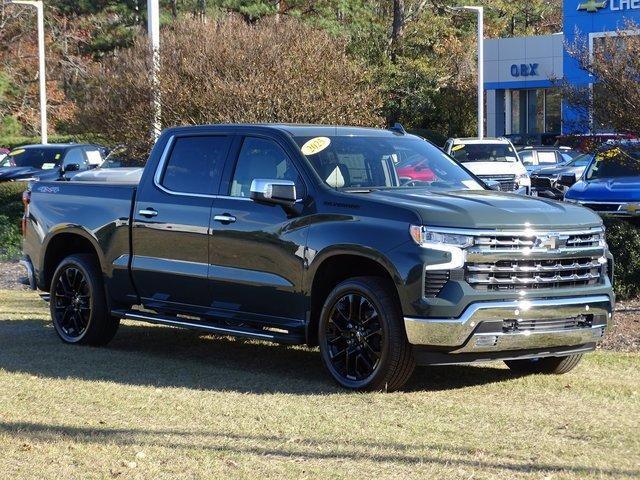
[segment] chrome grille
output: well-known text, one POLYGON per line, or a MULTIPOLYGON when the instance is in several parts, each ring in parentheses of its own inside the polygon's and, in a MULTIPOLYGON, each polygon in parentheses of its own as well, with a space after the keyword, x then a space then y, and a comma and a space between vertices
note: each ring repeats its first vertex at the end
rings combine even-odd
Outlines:
POLYGON ((466 281, 476 289, 487 290, 514 290, 584 286, 599 283, 603 269, 601 261, 597 258, 555 259, 546 259, 532 260, 528 259, 510 260, 504 260, 488 263, 469 263, 466 267, 466 281))
POLYGON ((575 248, 598 248, 602 239, 601 233, 597 231, 592 232, 585 232, 564 234, 560 233, 552 234, 505 234, 499 233, 488 235, 476 236, 473 244, 478 247, 480 251, 523 251, 528 249, 545 248, 551 247, 550 239, 557 237, 556 248, 562 247, 575 248))
POLYGON ((491 180, 499 182, 501 191, 509 192, 517 190, 517 185, 515 181, 515 175, 479 175, 478 177, 484 180, 491 180))

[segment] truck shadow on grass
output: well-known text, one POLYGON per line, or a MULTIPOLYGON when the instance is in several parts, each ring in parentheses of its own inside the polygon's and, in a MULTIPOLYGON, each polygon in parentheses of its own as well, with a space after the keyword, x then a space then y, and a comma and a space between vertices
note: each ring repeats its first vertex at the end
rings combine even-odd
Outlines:
MULTIPOLYGON (((63 344, 57 337, 51 324, 43 320, 0 320, 0 336, 3 345, 0 351, 0 369, 53 378, 75 378, 94 381, 110 381, 131 385, 145 385, 259 393, 322 394, 346 392, 334 384, 323 368, 318 350, 298 346, 294 347, 226 337, 206 336, 192 331, 139 324, 123 324, 114 339, 107 347, 99 348, 63 344)), ((463 366, 419 367, 405 389, 409 391, 436 391, 461 388, 509 380, 518 376, 505 368, 463 366)))
POLYGON ((415 465, 432 464, 450 467, 462 467, 502 471, 507 475, 518 473, 535 474, 564 473, 575 474, 578 478, 596 473, 610 477, 637 478, 640 470, 619 468, 601 468, 542 461, 532 462, 529 455, 519 455, 514 451, 510 452, 509 458, 477 459, 478 453, 484 448, 476 446, 471 447, 455 446, 443 443, 410 443, 382 441, 342 440, 329 437, 290 438, 278 435, 242 434, 204 429, 176 429, 118 428, 89 426, 85 427, 24 422, 0 421, 0 434, 8 435, 21 441, 33 441, 54 444, 62 439, 78 444, 95 445, 114 444, 120 446, 133 446, 137 448, 160 447, 176 452, 199 450, 204 451, 254 455, 260 458, 268 457, 289 460, 293 458, 309 461, 333 461, 337 459, 351 461, 372 460, 380 464, 394 463, 402 465, 415 465))

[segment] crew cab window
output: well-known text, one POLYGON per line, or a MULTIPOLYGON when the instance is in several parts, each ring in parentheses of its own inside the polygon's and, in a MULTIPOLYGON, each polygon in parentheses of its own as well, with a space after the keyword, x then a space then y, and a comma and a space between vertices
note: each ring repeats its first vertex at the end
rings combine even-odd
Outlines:
POLYGON ((250 197, 251 184, 254 179, 289 180, 295 182, 297 195, 301 199, 304 195, 304 185, 297 170, 284 150, 272 140, 254 137, 245 137, 236 166, 231 186, 230 197, 250 197))
POLYGON ((162 178, 161 185, 170 190, 183 193, 206 194, 212 194, 221 175, 230 144, 229 136, 195 136, 193 137, 178 137, 175 141, 162 178))

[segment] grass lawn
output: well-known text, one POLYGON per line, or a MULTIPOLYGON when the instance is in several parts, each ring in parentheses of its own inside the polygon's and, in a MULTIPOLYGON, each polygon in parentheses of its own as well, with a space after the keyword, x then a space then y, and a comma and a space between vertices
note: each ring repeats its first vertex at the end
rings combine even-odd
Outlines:
POLYGON ((500 364, 418 369, 406 392, 387 394, 350 394, 336 388, 321 368, 318 351, 206 336, 171 328, 125 323, 108 349, 67 346, 59 342, 48 320, 47 306, 32 291, 0 291, 0 466, 1 478, 268 478, 575 479, 640 478, 640 354, 601 351, 590 355, 569 375, 517 377, 500 364))

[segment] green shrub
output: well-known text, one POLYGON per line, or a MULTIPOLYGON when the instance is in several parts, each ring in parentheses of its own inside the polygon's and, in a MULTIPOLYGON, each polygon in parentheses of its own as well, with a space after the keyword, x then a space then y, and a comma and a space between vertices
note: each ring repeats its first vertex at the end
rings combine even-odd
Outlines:
POLYGON ((0 259, 5 260, 14 260, 20 257, 21 247, 20 220, 22 216, 23 208, 21 197, 27 185, 25 182, 7 182, 5 183, 0 183, 0 259))
POLYGON ((615 291, 618 299, 622 300, 633 298, 640 296, 640 224, 619 220, 606 220, 607 232, 607 241, 614 257, 615 265, 614 271, 615 279, 615 291))

